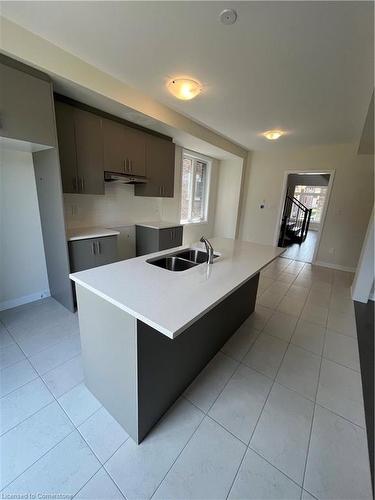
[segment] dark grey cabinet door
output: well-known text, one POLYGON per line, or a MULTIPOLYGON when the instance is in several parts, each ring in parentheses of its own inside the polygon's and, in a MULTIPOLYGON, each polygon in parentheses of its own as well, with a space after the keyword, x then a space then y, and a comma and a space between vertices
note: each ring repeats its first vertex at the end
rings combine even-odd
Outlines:
POLYGON ((86 194, 104 194, 104 178, 103 155, 102 122, 100 117, 92 113, 75 108, 74 112, 75 118, 75 133, 77 153, 77 164, 79 191, 86 194))
POLYGON ((178 246, 182 245, 182 227, 176 227, 172 228, 159 229, 159 251, 164 250, 178 246))
POLYGON ((59 154, 61 170, 61 174, 64 193, 78 193, 78 175, 77 168, 76 147, 74 121, 74 108, 66 104, 59 101, 55 101, 55 107, 58 143, 59 154))
POLYGON ((81 271, 95 267, 95 251, 96 253, 95 244, 96 239, 85 239, 83 240, 69 241, 69 248, 70 266, 71 272, 77 272, 81 271))
POLYGON ((77 272, 115 262, 118 260, 118 255, 117 236, 104 237, 71 241, 69 243, 69 251, 71 272, 77 272))
POLYGON ((162 197, 174 197, 174 183, 175 161, 175 146, 172 142, 160 139, 158 145, 158 156, 160 164, 160 181, 162 185, 162 197))
POLYGON ((115 262, 118 260, 118 255, 117 236, 107 236, 109 237, 104 237, 96 239, 96 246, 95 265, 100 266, 115 262))
POLYGON ((175 145, 170 141, 154 136, 148 135, 146 145, 146 175, 149 181, 145 184, 135 186, 135 195, 139 196, 162 197, 173 197, 174 191, 174 165, 175 145))
POLYGON ((124 126, 121 124, 111 120, 103 119, 103 143, 104 165, 104 170, 114 172, 124 172, 125 166, 125 158, 126 160, 124 142, 125 139, 124 134, 124 126))
POLYGON ((183 242, 183 227, 181 226, 177 227, 175 227, 174 230, 173 246, 175 247, 177 246, 181 246, 183 242))
POLYGON ((143 176, 145 176, 146 172, 146 134, 135 129, 128 127, 124 126, 124 138, 126 162, 125 165, 125 171, 128 173, 143 176))
POLYGON ((1 126, 0 135, 11 139, 20 140, 53 147, 56 145, 52 94, 50 82, 36 77, 10 66, 6 64, 0 63, 0 70, 1 92, 0 91, 1 126))

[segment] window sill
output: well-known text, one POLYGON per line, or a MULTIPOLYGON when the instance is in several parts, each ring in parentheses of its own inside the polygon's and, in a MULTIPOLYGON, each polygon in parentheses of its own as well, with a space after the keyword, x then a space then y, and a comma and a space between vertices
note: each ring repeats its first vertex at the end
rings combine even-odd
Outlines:
POLYGON ((180 222, 180 224, 184 226, 195 225, 207 225, 208 223, 207 219, 206 221, 196 221, 180 222))

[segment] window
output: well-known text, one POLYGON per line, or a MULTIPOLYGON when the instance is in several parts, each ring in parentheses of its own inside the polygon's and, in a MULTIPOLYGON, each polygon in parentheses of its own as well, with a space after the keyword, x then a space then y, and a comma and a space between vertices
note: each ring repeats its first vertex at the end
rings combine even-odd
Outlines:
POLYGON ((310 220, 311 222, 320 223, 327 191, 328 188, 325 186, 307 186, 299 185, 295 187, 294 196, 296 198, 304 205, 308 208, 312 209, 311 219, 310 220))
POLYGON ((209 165, 206 160, 184 153, 183 157, 182 174, 181 205, 181 223, 196 222, 203 222, 207 220, 208 181, 208 173, 209 165))

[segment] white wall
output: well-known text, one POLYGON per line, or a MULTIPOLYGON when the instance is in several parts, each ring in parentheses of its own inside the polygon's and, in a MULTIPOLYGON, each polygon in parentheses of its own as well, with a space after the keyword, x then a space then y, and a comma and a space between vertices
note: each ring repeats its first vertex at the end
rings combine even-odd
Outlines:
MULTIPOLYGON (((214 159, 209 159, 211 162, 209 186, 209 194, 207 218, 207 222, 203 223, 184 224, 184 233, 183 244, 190 244, 199 241, 201 236, 210 237, 214 236, 215 213, 216 203, 217 185, 219 162, 214 159)), ((162 200, 162 220, 180 223, 181 189, 181 173, 183 149, 177 145, 176 150, 174 193, 174 197, 170 199, 166 198, 162 200)))
POLYGON ((5 309, 49 295, 49 288, 42 237, 40 219, 32 157, 31 153, 1 150, 0 179, 0 302, 0 309, 5 309))
POLYGON ((235 236, 241 185, 243 159, 237 160, 224 160, 220 161, 218 184, 216 206, 214 235, 229 238, 234 238, 235 236))
POLYGON ((352 270, 356 267, 373 204, 373 186, 374 180, 373 167, 374 157, 370 155, 357 155, 356 145, 342 144, 289 150, 261 151, 254 152, 248 160, 241 214, 240 231, 240 238, 265 244, 273 244, 281 198, 284 175, 287 170, 304 170, 309 171, 335 170, 335 176, 325 224, 317 257, 317 262, 352 270), (259 208, 264 199, 266 205, 264 209, 259 208))

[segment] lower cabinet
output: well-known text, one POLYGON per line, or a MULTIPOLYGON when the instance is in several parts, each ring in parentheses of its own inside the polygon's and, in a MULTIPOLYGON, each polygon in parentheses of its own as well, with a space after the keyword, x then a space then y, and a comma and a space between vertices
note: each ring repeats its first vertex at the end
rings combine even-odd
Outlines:
POLYGON ((177 247, 182 245, 183 235, 183 226, 178 226, 160 229, 137 225, 136 228, 136 255, 139 256, 159 251, 177 247))
POLYGON ((72 273, 81 271, 118 261, 117 236, 107 236, 98 238, 69 241, 70 268, 72 273))
POLYGON ((183 229, 182 225, 177 227, 160 229, 159 232, 159 246, 158 250, 163 250, 176 247, 182 245, 183 229))

